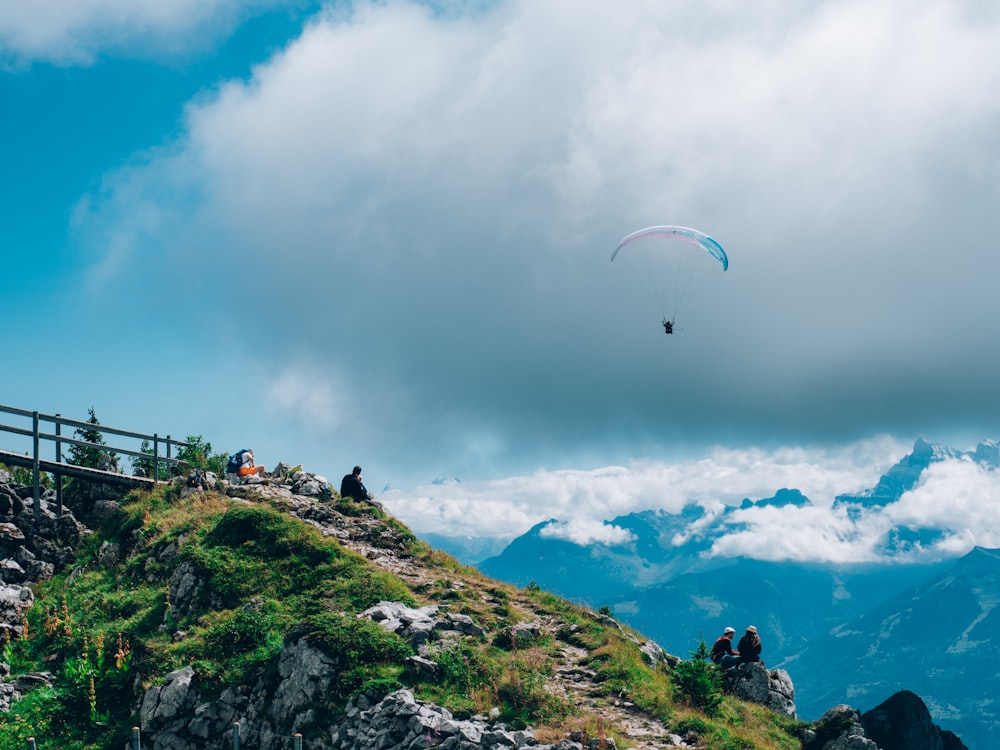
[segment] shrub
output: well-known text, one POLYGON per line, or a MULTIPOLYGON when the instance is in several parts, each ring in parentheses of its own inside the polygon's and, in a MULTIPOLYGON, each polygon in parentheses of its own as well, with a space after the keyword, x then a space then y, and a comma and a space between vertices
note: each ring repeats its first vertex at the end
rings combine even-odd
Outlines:
POLYGON ((704 640, 700 640, 698 648, 691 653, 692 659, 688 661, 681 661, 674 667, 673 674, 674 685, 682 700, 694 707, 702 710, 710 716, 715 715, 722 700, 722 679, 718 668, 709 658, 710 652, 704 640))
POLYGON ((499 676, 501 667, 498 662, 489 658, 482 652, 463 642, 432 654, 432 658, 437 662, 442 671, 442 682, 449 686, 464 691, 477 687, 494 683, 499 676))
POLYGON ((398 678, 393 676, 384 676, 380 675, 371 678, 362 683, 356 691, 357 694, 365 694, 374 699, 379 700, 389 694, 403 687, 398 678))
POLYGON ((181 463, 178 470, 183 474, 193 468, 198 468, 213 472, 220 476, 224 474, 227 457, 225 453, 213 454, 212 446, 210 442, 204 440, 200 434, 186 437, 186 445, 179 448, 176 457, 181 463))
MULTIPOLYGON (((0 461, 0 471, 5 471, 10 475, 11 483, 15 486, 33 486, 34 482, 34 477, 33 470, 29 468, 18 466, 12 466, 0 461)), ((47 489, 53 485, 53 480, 51 476, 45 472, 40 472, 39 477, 39 484, 43 489, 47 489)))
POLYGON ((273 616, 250 609, 241 609, 209 632, 206 636, 207 645, 215 651, 218 656, 228 658, 253 649, 265 644, 268 632, 273 626, 273 616))
POLYGON ((495 692, 503 705, 500 717, 512 728, 522 728, 531 724, 561 719, 572 711, 572 706, 546 690, 547 679, 551 673, 551 665, 541 651, 536 648, 517 652, 515 656, 507 661, 495 692))
POLYGON ((311 641, 338 664, 340 681, 333 689, 344 697, 357 689, 378 674, 378 667, 385 664, 403 661, 411 652, 409 645, 398 636, 385 630, 378 624, 367 620, 330 612, 323 612, 308 617, 304 623, 311 641))

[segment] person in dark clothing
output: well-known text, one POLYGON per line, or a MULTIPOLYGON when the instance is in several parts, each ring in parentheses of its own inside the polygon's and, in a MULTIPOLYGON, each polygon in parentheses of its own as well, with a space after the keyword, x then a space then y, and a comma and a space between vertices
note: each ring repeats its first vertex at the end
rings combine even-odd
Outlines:
POLYGON ((351 474, 345 475, 342 480, 340 491, 341 497, 345 498, 350 497, 358 501, 370 501, 374 500, 374 496, 369 492, 363 483, 361 475, 362 471, 361 466, 355 466, 351 474))
POLYGON ((737 647, 742 663, 759 662, 762 645, 755 626, 751 625, 747 629, 745 633, 741 638, 737 647))
POLYGON ((663 324, 666 334, 673 334, 673 321, 669 321, 664 318, 663 324))
POLYGON ((742 662, 738 651, 733 650, 732 645, 732 639, 735 634, 735 629, 731 627, 726 627, 722 636, 717 639, 712 647, 711 658, 714 663, 718 664, 724 669, 734 666, 742 662))

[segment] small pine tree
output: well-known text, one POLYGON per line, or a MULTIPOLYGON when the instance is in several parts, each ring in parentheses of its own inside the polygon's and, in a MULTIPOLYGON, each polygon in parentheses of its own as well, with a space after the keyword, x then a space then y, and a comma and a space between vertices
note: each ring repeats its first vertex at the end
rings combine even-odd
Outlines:
MULTIPOLYGON (((211 443, 203 439, 200 434, 186 437, 186 445, 180 446, 175 456, 181 463, 168 467, 161 450, 160 460, 158 464, 160 481, 167 479, 169 474, 184 474, 194 468, 213 472, 218 475, 223 475, 228 456, 223 453, 213 454, 211 443)), ((144 455, 131 457, 133 471, 141 471, 144 476, 151 477, 153 472, 153 449, 148 440, 143 440, 139 450, 144 455)))
POLYGON ((186 445, 179 449, 176 458, 183 462, 179 467, 181 472, 194 468, 198 468, 213 472, 219 475, 223 474, 227 457, 225 453, 212 454, 212 446, 210 442, 204 440, 200 434, 186 437, 186 445))
MULTIPOLYGON (((70 456, 67 462, 73 465, 90 468, 100 468, 100 458, 103 451, 100 446, 106 445, 101 432, 93 428, 77 428, 74 433, 75 438, 92 444, 87 446, 73 444, 70 448, 70 456)), ((88 409, 89 418, 87 422, 92 425, 100 425, 93 406, 88 409)))
POLYGON ((691 661, 681 661, 674 667, 672 676, 674 684, 680 695, 679 697, 693 707, 701 709, 709 716, 715 715, 722 700, 722 678, 718 667, 710 659, 710 652, 704 640, 700 639, 698 648, 691 653, 691 661))

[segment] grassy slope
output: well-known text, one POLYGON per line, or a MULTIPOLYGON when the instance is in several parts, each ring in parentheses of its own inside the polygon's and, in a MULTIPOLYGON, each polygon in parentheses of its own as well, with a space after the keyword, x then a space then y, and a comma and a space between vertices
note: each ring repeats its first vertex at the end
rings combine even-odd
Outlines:
POLYGON ((349 697, 360 690, 387 691, 405 684, 420 698, 444 705, 462 717, 498 707, 509 726, 534 726, 540 739, 555 742, 571 730, 616 737, 619 747, 641 746, 627 725, 638 717, 660 731, 697 732, 703 747, 722 750, 753 748, 790 750, 799 746, 792 723, 761 707, 726 697, 713 717, 687 705, 666 668, 650 669, 627 633, 590 611, 532 587, 520 589, 490 580, 418 541, 402 524, 371 507, 338 501, 334 507, 344 530, 342 542, 294 516, 280 498, 240 500, 209 492, 180 500, 177 487, 131 495, 78 551, 77 566, 36 587, 36 605, 27 618, 27 637, 4 644, 0 660, 10 664, 13 675, 42 670, 55 674, 54 687, 32 690, 0 720, 0 750, 20 750, 33 735, 41 750, 122 747, 135 720, 136 686, 149 686, 177 667, 193 664, 204 690, 275 677, 277 657, 287 634, 306 632, 329 653, 340 655, 344 669, 319 722, 335 720, 349 697), (444 670, 439 683, 419 683, 401 667, 411 648, 396 636, 354 615, 384 599, 413 605, 438 604, 444 610, 470 615, 486 634, 434 655, 444 670), (207 584, 182 606, 170 600, 169 577, 181 563, 192 567, 207 584), (509 642, 510 627, 520 622, 542 623, 542 634, 531 642, 509 642), (121 546, 121 561, 104 567, 96 563, 102 542, 115 542, 121 546))

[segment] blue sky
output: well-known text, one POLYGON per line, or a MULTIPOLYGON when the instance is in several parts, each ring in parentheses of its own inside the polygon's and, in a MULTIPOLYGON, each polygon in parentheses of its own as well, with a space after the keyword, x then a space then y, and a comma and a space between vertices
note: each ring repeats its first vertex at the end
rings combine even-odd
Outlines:
POLYGON ((736 502, 792 484, 831 496, 870 485, 919 435, 963 449, 1000 436, 996 283, 1000 157, 1000 10, 984 2, 603 3, 547 2, 448 3, 188 2, 139 6, 124 0, 48 0, 0 10, 0 231, 5 357, 0 403, 83 418, 91 405, 104 424, 177 436, 200 434, 221 451, 252 445, 265 464, 300 463, 335 480, 357 462, 391 509, 417 529, 508 536, 552 515, 592 523, 620 510, 694 497, 736 502), (728 249, 730 269, 705 281, 680 313, 671 338, 637 280, 608 259, 621 236, 650 224, 682 224, 704 229, 728 249), (669 501, 649 487, 655 478, 673 483, 669 501))

